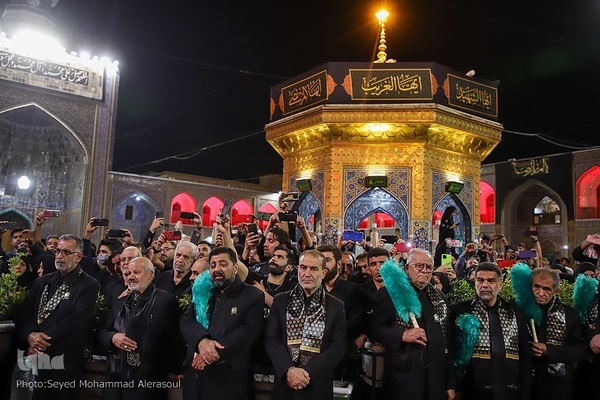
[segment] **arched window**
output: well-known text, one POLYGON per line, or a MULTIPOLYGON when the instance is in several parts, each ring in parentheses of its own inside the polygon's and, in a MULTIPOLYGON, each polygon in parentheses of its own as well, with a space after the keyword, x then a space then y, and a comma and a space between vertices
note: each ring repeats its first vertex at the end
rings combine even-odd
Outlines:
POLYGON ((233 205, 232 210, 232 226, 242 223, 248 222, 252 222, 253 207, 245 200, 240 200, 233 205))
POLYGON ((560 218, 561 214, 560 211, 560 207, 556 201, 545 195, 536 205, 534 208, 533 219, 533 225, 539 225, 560 224, 561 222, 560 218))
POLYGON ((487 223, 494 223, 495 219, 495 192, 492 186, 486 182, 482 180, 480 183, 480 223, 484 224, 487 223))
POLYGON ((600 218, 600 166, 594 166, 586 171, 577 181, 576 185, 577 205, 577 219, 596 219, 600 218))
MULTIPOLYGON (((197 203, 195 199, 189 194, 185 192, 181 192, 172 199, 171 204, 171 215, 170 222, 173 224, 177 223, 180 219, 180 211, 191 212, 196 212, 197 208, 197 203)), ((185 224, 189 224, 194 223, 190 220, 181 220, 185 224)))
POLYGON ((203 222, 203 226, 212 226, 215 221, 219 211, 223 208, 224 204, 222 200, 215 196, 208 198, 203 204, 202 217, 203 222))

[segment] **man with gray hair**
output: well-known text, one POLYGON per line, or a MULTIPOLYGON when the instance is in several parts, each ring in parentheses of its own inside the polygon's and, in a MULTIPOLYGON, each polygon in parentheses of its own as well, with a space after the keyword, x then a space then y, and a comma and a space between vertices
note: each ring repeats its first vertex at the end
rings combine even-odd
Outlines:
POLYGON ((183 356, 181 350, 184 346, 178 328, 179 309, 177 301, 173 295, 155 287, 153 283, 155 268, 151 261, 144 257, 137 257, 130 261, 123 275, 130 292, 128 296, 119 299, 115 304, 105 326, 99 333, 99 341, 109 352, 107 381, 116 383, 104 389, 103 394, 104 399, 167 399, 168 374, 180 379, 183 356))
POLYGON ((56 272, 44 275, 36 280, 26 299, 19 328, 19 348, 26 350, 26 355, 36 354, 41 361, 42 357, 52 360, 63 358, 62 368, 55 368, 54 361, 51 368, 40 368, 36 381, 41 384, 34 389, 34 399, 79 399, 78 387, 59 386, 60 383, 68 383, 81 377, 84 350, 95 303, 99 290, 99 283, 83 271, 79 265, 83 255, 83 242, 79 237, 69 234, 60 236, 58 246, 54 251, 56 272), (46 381, 55 383, 55 385, 46 385, 46 381))
POLYGON ((155 281, 157 287, 170 293, 177 297, 179 297, 186 292, 190 285, 191 266, 198 257, 198 247, 189 241, 180 241, 175 250, 173 262, 173 269, 161 273, 157 276, 155 281))
POLYGON ((343 302, 328 293, 322 284, 324 278, 327 273, 325 255, 317 250, 306 250, 300 257, 298 269, 298 285, 292 290, 275 296, 268 319, 266 349, 274 365, 276 377, 272 400, 293 399, 329 399, 333 397, 333 369, 342 360, 346 347, 346 323, 343 302))
POLYGON ((431 254, 423 249, 413 248, 408 255, 407 261, 403 269, 410 283, 402 284, 399 280, 386 278, 383 270, 389 263, 381 268, 385 286, 378 290, 371 319, 371 337, 386 347, 385 359, 384 382, 385 398, 402 398, 418 400, 435 399, 453 400, 455 396, 455 376, 450 351, 450 330, 447 298, 430 284, 434 263, 431 254), (415 317, 416 324, 403 320, 399 315, 403 313, 395 307, 403 302, 403 298, 413 298, 421 304, 421 317, 415 317))
POLYGON ((583 337, 579 315, 574 309, 561 303, 557 295, 559 291, 560 278, 556 270, 545 268, 536 268, 531 272, 532 290, 536 303, 540 306, 542 313, 541 323, 535 325, 538 340, 530 344, 533 358, 533 384, 531 394, 533 400, 551 400, 555 399, 569 400, 574 398, 574 387, 573 383, 576 363, 586 357, 586 344, 583 337))

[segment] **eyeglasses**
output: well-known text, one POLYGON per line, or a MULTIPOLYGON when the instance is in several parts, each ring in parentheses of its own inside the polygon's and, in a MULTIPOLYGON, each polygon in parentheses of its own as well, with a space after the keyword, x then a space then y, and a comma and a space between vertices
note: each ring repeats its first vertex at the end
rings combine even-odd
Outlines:
POLYGON ((68 249, 57 249, 59 248, 51 250, 52 251, 56 257, 57 256, 61 253, 64 258, 68 257, 74 254, 81 254, 80 252, 76 251, 72 251, 68 249))
POLYGON ((427 272, 431 272, 434 270, 434 266, 433 264, 417 263, 411 263, 418 271, 422 271, 424 268, 427 272))
POLYGON ((162 248, 161 247, 160 252, 166 252, 170 250, 174 250, 176 248, 170 247, 164 247, 166 248, 162 248))

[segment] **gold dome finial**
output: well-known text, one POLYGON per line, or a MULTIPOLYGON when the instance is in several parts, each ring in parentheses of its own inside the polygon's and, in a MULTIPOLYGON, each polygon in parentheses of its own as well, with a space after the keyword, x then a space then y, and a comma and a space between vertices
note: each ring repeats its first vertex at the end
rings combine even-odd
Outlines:
POLYGON ((379 51, 377 55, 377 60, 373 61, 376 63, 386 63, 387 55, 385 51, 387 49, 385 37, 385 23, 389 15, 389 12, 383 9, 375 14, 378 19, 381 30, 380 32, 379 51))

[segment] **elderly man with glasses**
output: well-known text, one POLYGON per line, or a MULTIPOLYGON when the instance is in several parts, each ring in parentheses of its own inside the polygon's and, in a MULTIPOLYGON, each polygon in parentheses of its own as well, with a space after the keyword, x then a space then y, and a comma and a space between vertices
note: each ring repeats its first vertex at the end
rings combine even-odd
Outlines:
POLYGON ((402 285, 398 282, 386 282, 386 286, 378 290, 371 320, 371 338, 385 346, 386 350, 385 358, 384 383, 385 398, 397 398, 419 400, 445 399, 452 400, 455 396, 455 376, 450 352, 450 337, 448 319, 448 303, 446 297, 430 284, 434 265, 433 259, 428 251, 416 248, 410 251, 404 268, 410 284, 402 285), (402 298, 415 295, 421 305, 421 315, 416 317, 417 326, 400 318, 395 307, 402 302, 402 298))
POLYGON ((34 392, 34 399, 79 399, 78 385, 67 385, 73 381, 78 382, 81 375, 84 349, 99 287, 98 282, 82 270, 78 263, 82 260, 83 241, 75 235, 65 234, 60 237, 58 245, 54 251, 56 272, 44 275, 36 280, 26 299, 19 329, 20 348, 26 350, 26 354, 37 354, 37 359, 53 360, 45 365, 38 363, 39 371, 34 392))

